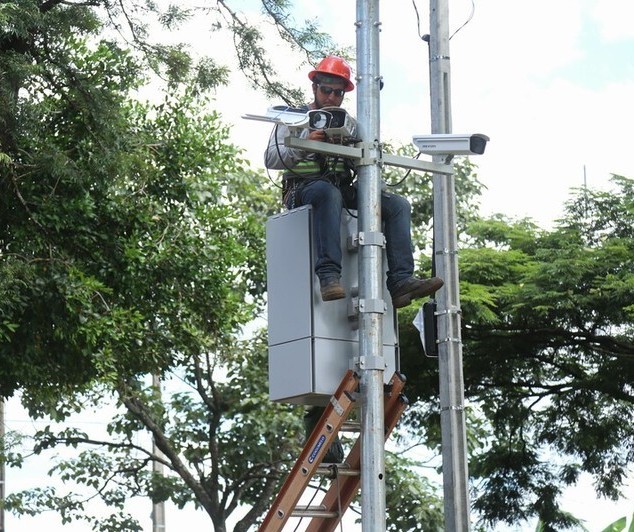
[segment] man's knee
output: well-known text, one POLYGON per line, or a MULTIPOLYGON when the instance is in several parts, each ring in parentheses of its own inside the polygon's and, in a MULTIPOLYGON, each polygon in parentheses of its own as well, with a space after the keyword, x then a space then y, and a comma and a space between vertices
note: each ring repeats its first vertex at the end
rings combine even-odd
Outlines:
POLYGON ((383 217, 386 218, 399 214, 405 214, 409 215, 411 212, 411 203, 403 196, 390 193, 383 193, 382 196, 383 217))
POLYGON ((324 180, 318 180, 307 185, 304 190, 303 197, 306 203, 310 203, 314 205, 325 204, 335 207, 337 206, 341 209, 342 201, 341 193, 338 188, 328 181, 324 180))

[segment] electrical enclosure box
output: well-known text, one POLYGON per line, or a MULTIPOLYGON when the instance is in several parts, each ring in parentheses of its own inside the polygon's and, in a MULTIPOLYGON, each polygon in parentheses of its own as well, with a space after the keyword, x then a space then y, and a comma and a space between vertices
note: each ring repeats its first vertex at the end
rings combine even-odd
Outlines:
MULTIPOLYGON (((358 236, 356 217, 344 210, 342 214, 341 236, 342 258, 342 283, 346 292, 346 298, 325 302, 321 300, 319 281, 314 272, 315 252, 311 226, 312 210, 310 206, 304 206, 269 217, 266 229, 267 251, 269 377, 269 394, 272 401, 317 405, 325 405, 336 390, 347 369, 356 369, 359 355, 358 326, 358 236)), ((383 290, 386 310, 383 316, 383 352, 386 382, 399 367, 398 334, 396 315, 385 282, 386 261, 384 257, 383 274, 384 283, 383 290)))

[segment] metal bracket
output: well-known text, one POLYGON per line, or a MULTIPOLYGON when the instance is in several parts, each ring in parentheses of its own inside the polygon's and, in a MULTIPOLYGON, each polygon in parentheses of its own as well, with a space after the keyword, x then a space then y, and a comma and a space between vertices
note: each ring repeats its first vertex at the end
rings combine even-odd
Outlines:
POLYGON ((378 313, 382 314, 386 312, 387 307, 385 301, 382 299, 359 299, 359 313, 378 313))
POLYGON ((359 148, 344 145, 298 138, 298 137, 289 136, 284 139, 285 146, 318 153, 323 153, 340 156, 346 158, 358 160, 363 156, 362 150, 359 148))
POLYGON ((448 175, 453 175, 453 166, 444 164, 388 154, 381 153, 379 157, 368 157, 367 152, 369 146, 375 147, 375 144, 366 145, 362 148, 309 140, 290 136, 285 138, 285 146, 313 152, 334 155, 354 160, 363 164, 374 164, 382 162, 382 164, 406 168, 419 171, 448 175))
POLYGON ((380 357, 376 356, 375 357, 365 356, 361 356, 359 357, 355 357, 354 361, 358 365, 360 369, 365 370, 384 370, 387 366, 384 357, 380 357))
POLYGON ((359 239, 358 234, 354 234, 356 235, 349 235, 346 240, 346 247, 348 251, 357 251, 359 246, 359 239))
POLYGON ((437 344, 449 342, 462 343, 461 338, 452 337, 448 337, 446 338, 437 340, 437 344))
POLYGON ((446 175, 453 175, 453 166, 450 165, 410 158, 388 154, 383 154, 383 163, 387 165, 411 169, 417 171, 434 173, 446 175))
POLYGON ((459 251, 457 250, 450 250, 445 248, 445 249, 435 251, 435 255, 458 255, 459 251))
POLYGON ((377 165, 382 166, 383 162, 381 145, 376 142, 369 143, 367 142, 361 142, 354 145, 361 150, 361 156, 357 162, 357 166, 367 166, 376 164, 377 165), (378 155, 374 155, 373 153, 378 153, 378 155))
POLYGON ((384 234, 381 232, 358 232, 358 244, 362 246, 379 246, 384 248, 386 243, 384 234))
POLYGON ((441 412, 452 411, 457 411, 461 412, 465 410, 463 405, 449 405, 451 406, 442 407, 440 410, 441 412))
POLYGON ((359 305, 358 290, 353 288, 351 296, 348 300, 347 315, 349 323, 353 331, 359 329, 359 305))

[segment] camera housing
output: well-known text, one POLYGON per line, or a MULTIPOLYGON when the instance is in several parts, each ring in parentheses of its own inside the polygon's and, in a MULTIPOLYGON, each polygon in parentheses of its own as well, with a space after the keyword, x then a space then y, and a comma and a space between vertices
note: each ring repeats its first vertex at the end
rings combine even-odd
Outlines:
POLYGON ((420 152, 429 155, 480 155, 484 153, 489 137, 483 134, 477 133, 473 134, 447 134, 413 135, 413 142, 420 152))
POLYGON ((308 128, 319 130, 324 130, 329 139, 343 141, 354 138, 356 131, 356 122, 344 109, 336 107, 327 107, 308 111, 308 128))

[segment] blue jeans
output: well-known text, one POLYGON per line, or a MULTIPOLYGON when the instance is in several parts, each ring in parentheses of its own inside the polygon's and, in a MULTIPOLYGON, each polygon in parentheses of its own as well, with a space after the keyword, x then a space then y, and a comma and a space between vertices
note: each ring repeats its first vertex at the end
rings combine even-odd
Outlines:
MULTIPOLYGON (((314 180, 301 185, 294 198, 294 207, 311 204, 313 216, 313 237, 316 245, 317 259, 315 265, 315 272, 321 281, 339 277, 341 273, 342 252, 340 242, 340 231, 342 208, 357 209, 357 199, 356 188, 351 186, 340 189, 327 180, 314 180)), ((411 220, 411 205, 404 197, 382 191, 381 198, 381 214, 384 230, 388 266, 387 279, 387 286, 390 291, 397 282, 413 275, 414 265, 410 228, 411 220)))

